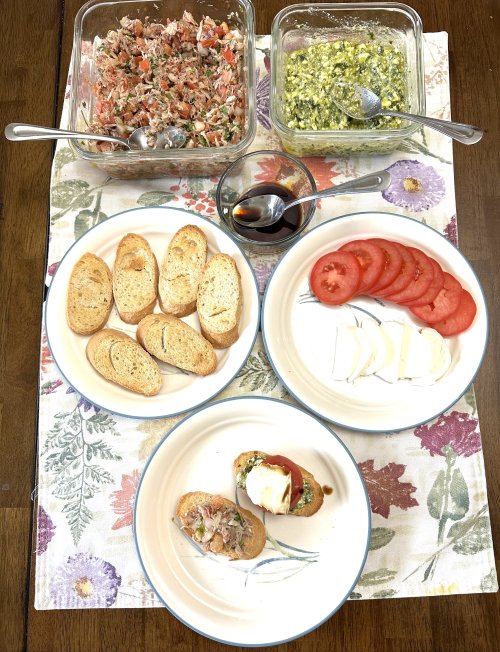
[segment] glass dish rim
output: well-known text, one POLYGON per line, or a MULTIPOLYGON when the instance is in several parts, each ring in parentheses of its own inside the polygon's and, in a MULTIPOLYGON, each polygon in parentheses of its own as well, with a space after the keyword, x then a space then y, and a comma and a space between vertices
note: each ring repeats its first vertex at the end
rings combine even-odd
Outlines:
MULTIPOLYGON (((244 138, 236 144, 230 144, 220 148, 204 147, 189 149, 180 149, 170 150, 93 152, 80 147, 77 140, 70 140, 69 144, 73 150, 81 159, 97 162, 114 162, 121 163, 139 161, 185 161, 201 159, 206 160, 228 156, 237 156, 240 151, 249 147, 256 135, 256 95, 255 70, 256 66, 255 43, 256 38, 255 25, 255 10, 251 0, 236 0, 244 7, 248 32, 247 72, 248 80, 247 88, 248 102, 248 108, 247 117, 248 127, 244 138)), ((155 0, 88 0, 78 11, 75 17, 73 36, 73 50, 71 66, 71 85, 75 88, 79 88, 80 76, 80 64, 82 56, 82 37, 81 30, 83 19, 87 12, 94 9, 99 5, 127 5, 133 2, 154 4, 155 0)), ((70 101, 68 120, 69 130, 76 130, 77 94, 70 101)))
POLYGON ((298 10, 307 11, 311 9, 318 10, 344 10, 353 11, 362 9, 371 11, 384 10, 395 10, 408 16, 413 23, 416 46, 416 60, 417 84, 420 115, 426 115, 425 70, 424 65, 422 36, 423 32, 422 20, 419 15, 411 6, 397 2, 361 2, 357 3, 323 3, 295 4, 284 7, 274 17, 271 28, 271 84, 270 117, 274 128, 289 138, 296 136, 319 141, 329 140, 368 141, 403 139, 409 137, 420 128, 420 124, 414 123, 399 129, 353 130, 304 130, 292 129, 282 123, 276 113, 275 107, 278 88, 276 81, 277 67, 276 63, 278 36, 278 26, 283 16, 298 10))
POLYGON ((315 194, 318 190, 314 176, 305 163, 298 157, 292 154, 280 150, 268 149, 259 149, 245 154, 229 164, 221 176, 217 185, 216 192, 216 208, 223 227, 229 231, 230 235, 240 243, 263 250, 267 248, 280 247, 297 238, 311 222, 316 211, 317 200, 312 200, 308 213, 309 217, 304 219, 299 229, 298 229, 285 238, 279 240, 269 241, 259 241, 246 238, 235 231, 231 230, 225 216, 223 214, 220 199, 221 194, 220 190, 231 169, 238 163, 251 156, 268 154, 269 155, 278 155, 294 162, 303 170, 311 185, 312 190, 311 194, 315 194))

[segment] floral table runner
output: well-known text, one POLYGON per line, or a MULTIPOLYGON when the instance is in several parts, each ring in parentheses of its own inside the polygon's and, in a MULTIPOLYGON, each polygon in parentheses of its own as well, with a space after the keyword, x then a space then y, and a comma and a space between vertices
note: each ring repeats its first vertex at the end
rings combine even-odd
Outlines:
MULTIPOLYGON (((145 578, 135 552, 132 530, 132 508, 141 472, 154 447, 182 416, 158 420, 132 420, 104 412, 75 393, 61 377, 42 334, 39 417, 38 490, 35 603, 36 609, 161 606, 145 578)), ((333 428, 352 452, 366 481, 372 509, 372 536, 366 565, 350 599, 402 597, 497 591, 498 587, 492 543, 481 440, 473 387, 452 408, 432 422, 398 434, 372 435, 333 428)), ((321 189, 385 167, 392 174, 392 187, 380 195, 343 196, 322 201, 313 220, 316 224, 341 214, 370 210, 400 213, 425 222, 457 243, 451 140, 437 133, 423 129, 391 155, 376 157, 329 157, 305 159, 321 189)), ((59 141, 53 164, 51 191, 51 218, 47 286, 65 252, 87 229, 117 212, 139 206, 160 205, 183 207, 218 222, 214 199, 217 179, 166 178, 133 182, 110 179, 94 167, 77 160, 65 141, 59 141)), ((447 36, 444 32, 425 35, 427 115, 450 119, 447 36)), ((243 395, 264 396, 293 401, 273 373, 259 337, 245 366, 218 398, 243 395)), ((258 133, 252 149, 279 149, 279 142, 269 123, 269 36, 258 38, 258 133)), ((251 258, 262 291, 277 259, 267 256, 251 258)), ((61 127, 67 125, 67 106, 65 102, 61 127)), ((69 78, 66 99, 72 85, 69 78)))

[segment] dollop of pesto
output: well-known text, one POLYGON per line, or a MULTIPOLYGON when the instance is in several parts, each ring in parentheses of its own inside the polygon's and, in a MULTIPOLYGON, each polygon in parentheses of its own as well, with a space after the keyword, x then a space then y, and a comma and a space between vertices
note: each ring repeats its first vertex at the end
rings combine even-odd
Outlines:
POLYGON ((298 502, 290 511, 292 512, 298 510, 302 508, 306 505, 312 502, 314 498, 312 488, 308 481, 304 479, 303 484, 303 491, 301 497, 298 502))
POLYGON ((384 109, 396 111, 405 111, 407 107, 406 59, 403 53, 392 43, 379 43, 375 41, 361 42, 344 39, 315 44, 295 51, 286 55, 284 61, 284 122, 290 129, 305 130, 334 130, 387 129, 400 128, 404 121, 400 118, 382 116, 364 121, 351 118, 334 105, 332 101, 333 85, 337 82, 352 82, 369 89, 379 96, 384 109))

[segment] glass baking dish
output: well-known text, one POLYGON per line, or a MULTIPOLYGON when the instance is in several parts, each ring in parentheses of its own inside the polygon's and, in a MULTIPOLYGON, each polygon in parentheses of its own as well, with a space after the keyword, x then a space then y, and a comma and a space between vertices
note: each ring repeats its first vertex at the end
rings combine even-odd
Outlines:
POLYGON ((116 30, 122 17, 137 18, 144 21, 147 16, 151 22, 165 22, 167 18, 180 19, 184 10, 190 12, 197 22, 205 15, 217 21, 226 21, 230 27, 237 28, 243 36, 243 60, 242 71, 246 93, 245 104, 245 133, 239 142, 218 147, 204 147, 142 151, 92 151, 88 141, 69 141, 78 157, 94 164, 111 176, 126 179, 146 177, 179 176, 209 176, 221 174, 228 164, 243 154, 254 139, 256 128, 255 105, 255 21, 253 5, 249 0, 221 0, 217 3, 201 0, 187 0, 180 5, 174 0, 125 0, 105 2, 101 0, 92 0, 80 8, 75 20, 69 115, 69 130, 87 131, 95 110, 95 100, 92 87, 96 79, 94 63, 94 51, 99 39, 105 37, 109 30, 116 30))
MULTIPOLYGON (((406 111, 425 116, 425 82, 422 43, 422 25, 419 15, 409 6, 393 2, 364 2, 366 3, 310 4, 292 5, 281 10, 276 16, 272 24, 271 45, 271 121, 280 138, 284 150, 298 156, 367 153, 379 154, 392 151, 419 128, 417 124, 404 121, 402 128, 382 129, 356 129, 320 130, 289 128, 284 113, 286 98, 284 91, 285 79, 285 59, 290 53, 312 45, 345 39, 360 43, 368 42, 383 45, 389 43, 404 55, 406 66, 406 111)), ((318 69, 311 74, 321 74, 318 69)))

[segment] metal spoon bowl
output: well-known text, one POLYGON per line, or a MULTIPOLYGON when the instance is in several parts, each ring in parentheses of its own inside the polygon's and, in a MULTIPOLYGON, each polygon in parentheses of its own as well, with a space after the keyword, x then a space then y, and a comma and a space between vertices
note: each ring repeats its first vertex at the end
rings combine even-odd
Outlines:
POLYGON ((232 209, 232 214, 234 221, 242 225, 253 228, 262 228, 270 226, 279 220, 288 209, 299 204, 310 201, 340 194, 353 193, 365 193, 385 190, 390 184, 390 174, 384 170, 370 174, 308 196, 286 202, 277 195, 271 194, 259 195, 245 199, 235 204, 232 209))
POLYGON ((135 130, 126 138, 81 132, 75 132, 41 126, 18 123, 10 123, 5 128, 5 136, 8 140, 17 141, 60 139, 94 140, 115 143, 126 147, 130 150, 141 150, 146 151, 154 149, 156 150, 175 149, 182 147, 186 140, 187 135, 183 129, 175 127, 169 127, 153 135, 148 133, 149 127, 142 127, 135 130))
POLYGON ((436 130, 464 144, 469 145, 476 143, 482 138, 484 132, 479 128, 471 125, 442 120, 401 112, 397 112, 383 109, 380 98, 370 90, 356 84, 345 82, 336 82, 334 86, 332 97, 334 104, 350 117, 360 120, 366 120, 381 116, 401 117, 410 121, 419 123, 436 130))

